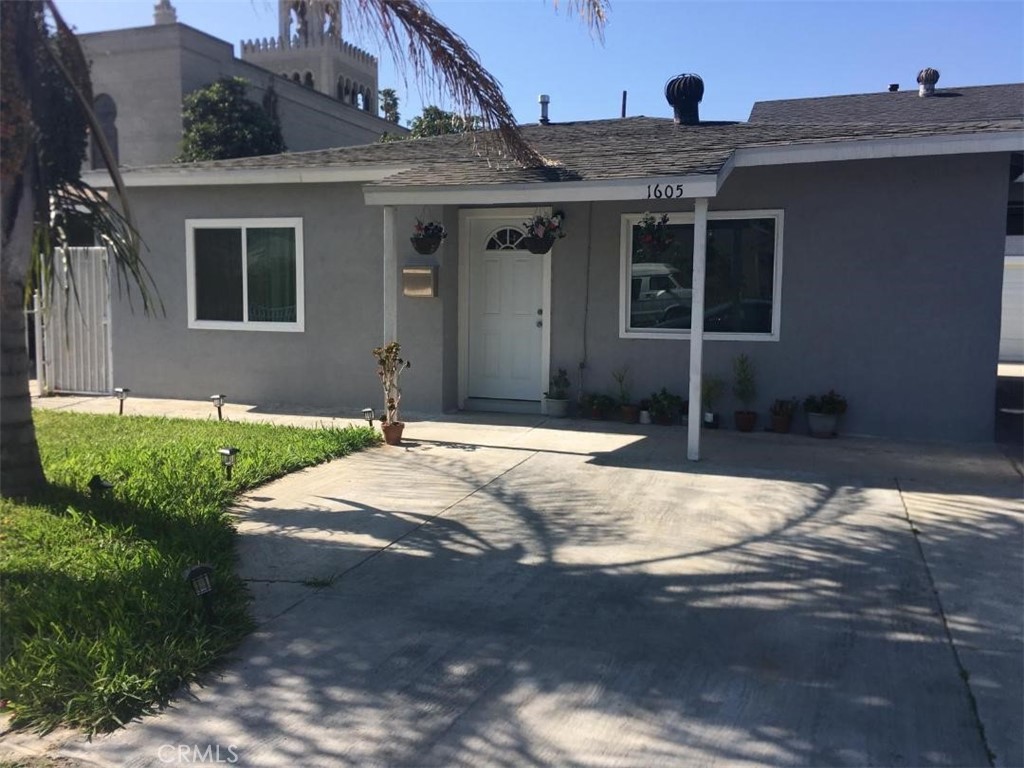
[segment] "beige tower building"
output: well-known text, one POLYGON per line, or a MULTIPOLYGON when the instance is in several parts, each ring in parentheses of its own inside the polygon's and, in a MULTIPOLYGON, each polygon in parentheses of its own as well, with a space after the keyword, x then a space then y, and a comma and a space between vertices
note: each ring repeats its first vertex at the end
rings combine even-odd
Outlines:
POLYGON ((377 58, 343 40, 341 32, 340 0, 279 0, 279 37, 241 41, 242 59, 279 74, 284 77, 377 116, 378 101, 377 58))

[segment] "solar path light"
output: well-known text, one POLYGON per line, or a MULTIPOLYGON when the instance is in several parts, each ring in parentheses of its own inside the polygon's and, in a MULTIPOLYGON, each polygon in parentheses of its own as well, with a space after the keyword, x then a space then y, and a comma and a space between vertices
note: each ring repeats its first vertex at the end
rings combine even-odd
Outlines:
POLYGON ((195 596, 202 600, 205 616, 208 623, 213 617, 212 600, 213 587, 211 576, 214 568, 207 564, 199 564, 186 569, 183 574, 184 579, 191 587, 195 596))
POLYGON ((124 402, 131 390, 127 388, 118 387, 114 389, 114 395, 119 401, 119 415, 123 415, 124 402))
POLYGON ((223 420, 222 413, 222 408, 227 397, 223 394, 215 394, 209 398, 217 410, 219 422, 223 420))
POLYGON ((100 475, 96 474, 91 479, 88 485, 91 495, 95 497, 103 497, 108 491, 114 487, 114 483, 103 479, 100 475))
POLYGON ((227 480, 231 480, 232 476, 232 469, 236 462, 236 456, 241 450, 235 447, 223 447, 218 449, 221 459, 221 463, 225 470, 227 480))
POLYGON ((375 414, 373 408, 363 408, 362 411, 362 415, 372 429, 373 426, 373 422, 375 418, 375 414))

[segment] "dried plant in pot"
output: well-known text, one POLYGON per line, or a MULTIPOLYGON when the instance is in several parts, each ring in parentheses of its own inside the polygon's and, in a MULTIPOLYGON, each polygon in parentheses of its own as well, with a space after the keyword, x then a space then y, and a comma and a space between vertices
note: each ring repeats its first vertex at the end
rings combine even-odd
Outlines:
POLYGON ((757 413, 750 408, 756 398, 756 386, 754 365, 746 354, 740 354, 734 361, 734 374, 733 395, 738 399, 745 409, 735 411, 734 416, 736 427, 739 431, 750 432, 755 428, 757 420, 757 413))
POLYGON ((389 445, 400 445, 405 424, 400 421, 399 410, 402 394, 399 382, 402 373, 411 367, 411 362, 400 356, 401 345, 395 340, 373 350, 373 354, 377 362, 377 374, 381 382, 385 397, 385 414, 381 418, 381 426, 385 441, 389 445))
POLYGON ((619 396, 618 400, 620 408, 622 421, 626 423, 638 423, 640 408, 632 402, 629 378, 629 367, 625 365, 612 371, 612 376, 616 383, 618 388, 619 396))

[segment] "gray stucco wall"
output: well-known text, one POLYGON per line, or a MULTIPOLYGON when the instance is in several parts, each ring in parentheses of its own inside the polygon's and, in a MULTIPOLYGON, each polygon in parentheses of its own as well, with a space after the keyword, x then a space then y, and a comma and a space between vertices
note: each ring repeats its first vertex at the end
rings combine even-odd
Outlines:
MULTIPOLYGON (((841 428, 846 432, 907 438, 988 441, 992 439, 1004 237, 1006 156, 987 155, 822 164, 734 171, 711 210, 783 209, 785 217, 780 336, 779 341, 706 341, 704 368, 731 383, 733 358, 745 351, 755 362, 762 424, 772 399, 838 389, 851 403, 841 428)), ((202 398, 221 390, 236 402, 287 403, 356 410, 381 403, 370 350, 382 341, 383 213, 365 206, 358 184, 296 185, 133 190, 132 204, 151 252, 146 257, 168 311, 165 319, 130 316, 123 301, 113 310, 115 382, 141 395, 202 398), (302 333, 191 330, 186 327, 185 218, 299 216, 304 219, 306 331, 302 333)), ((612 369, 630 366, 634 400, 663 387, 686 396, 690 348, 687 340, 619 338, 620 216, 648 207, 640 201, 564 205, 568 236, 556 244, 552 260, 551 367, 570 370, 575 395, 580 361, 585 361, 583 389, 613 393, 612 369)), ((453 207, 397 209, 398 265, 434 263, 440 267, 438 298, 398 298, 399 339, 413 366, 404 376, 404 408, 413 415, 457 408, 458 340, 458 211, 453 207), (451 235, 433 257, 416 256, 408 242, 416 217, 443 220, 451 235)), ((736 403, 728 392, 719 408, 730 426, 736 403)), ((692 205, 675 203, 650 208, 684 210, 692 205)))
POLYGON ((376 406, 381 398, 370 351, 380 343, 382 332, 382 213, 365 207, 357 185, 282 185, 271 195, 265 187, 158 189, 132 189, 132 205, 149 250, 145 257, 166 308, 166 315, 147 318, 130 312, 126 300, 117 301, 112 311, 114 380, 142 395, 204 399, 215 392, 225 392, 231 401, 258 404, 297 403, 335 408, 376 406), (184 221, 189 218, 265 217, 303 217, 305 292, 305 331, 301 333, 188 329, 184 221))
MULTIPOLYGON (((167 314, 147 318, 131 310, 127 299, 115 300, 112 325, 114 380, 141 396, 201 399, 222 391, 233 401, 258 405, 293 404, 358 412, 363 406, 381 408, 382 398, 371 350, 383 341, 383 210, 364 206, 361 187, 355 184, 309 184, 298 185, 132 189, 132 206, 149 249, 144 258, 157 286, 167 314), (299 217, 303 218, 305 329, 302 333, 188 329, 185 243, 187 218, 299 217)), ((455 339, 444 330, 453 324, 457 303, 456 222, 445 222, 453 234, 438 253, 430 257, 417 256, 409 243, 416 217, 440 220, 443 210, 429 209, 399 209, 396 221, 399 271, 403 265, 437 263, 443 286, 437 299, 398 297, 400 337, 404 356, 414 364, 403 376, 403 409, 416 413, 438 413, 447 401, 454 407, 454 373, 446 374, 446 365, 457 367, 455 339), (450 377, 448 397, 443 392, 450 377)))
MULTIPOLYGON (((707 341, 703 369, 732 382, 732 360, 744 351, 757 365, 758 409, 763 415, 774 398, 805 395, 834 388, 848 397, 851 407, 841 426, 845 432, 910 438, 985 441, 992 440, 1005 217, 1006 155, 833 163, 735 171, 711 206, 712 210, 783 209, 785 214, 781 334, 778 342, 707 341)), ((558 243, 554 264, 552 366, 575 371, 582 358, 584 315, 587 333, 585 390, 614 392, 611 370, 629 364, 635 400, 663 386, 686 396, 689 359, 688 341, 618 338, 619 215, 646 210, 644 202, 565 206, 570 236, 558 243), (587 232, 592 245, 588 313, 584 304, 587 232)), ((720 407, 729 424, 736 404, 729 391, 720 407)), ((692 210, 677 205, 650 206, 652 210, 692 210)))

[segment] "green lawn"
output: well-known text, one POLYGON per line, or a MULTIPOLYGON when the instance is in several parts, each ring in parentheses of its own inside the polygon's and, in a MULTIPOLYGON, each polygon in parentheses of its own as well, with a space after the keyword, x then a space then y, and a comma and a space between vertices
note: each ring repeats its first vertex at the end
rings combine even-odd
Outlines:
POLYGON ((246 587, 234 574, 234 532, 226 509, 236 494, 287 473, 376 443, 379 437, 368 428, 310 429, 243 423, 113 416, 37 411, 34 415, 45 472, 52 486, 46 496, 29 505, 0 499, 0 691, 17 723, 47 730, 61 723, 94 731, 109 730, 162 704, 177 687, 208 668, 239 642, 249 628, 246 587), (209 623, 181 573, 187 566, 203 562, 215 566, 214 620, 209 623), (229 444, 241 449, 231 482, 226 481, 216 449, 229 444), (88 482, 96 474, 115 483, 114 489, 98 499, 88 492, 88 482))

